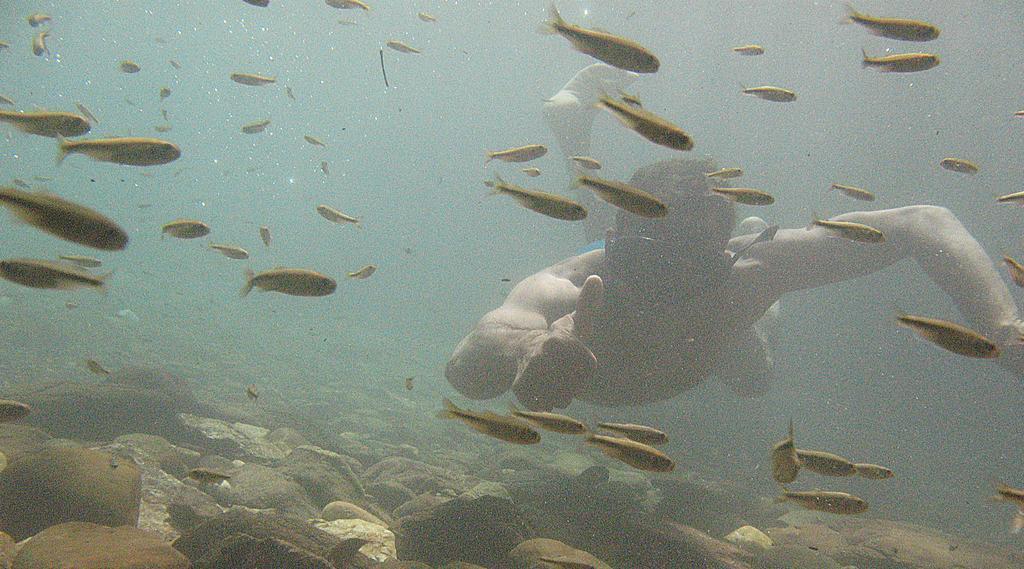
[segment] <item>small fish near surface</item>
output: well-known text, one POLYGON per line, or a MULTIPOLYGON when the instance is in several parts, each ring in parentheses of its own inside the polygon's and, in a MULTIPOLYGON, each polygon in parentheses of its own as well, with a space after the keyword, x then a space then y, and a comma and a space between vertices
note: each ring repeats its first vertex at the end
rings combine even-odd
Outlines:
POLYGON ((765 50, 762 46, 754 44, 748 44, 731 48, 733 52, 745 56, 755 56, 764 54, 765 50))
POLYGON ((534 167, 528 167, 521 170, 523 173, 529 177, 537 177, 541 175, 541 169, 534 167))
POLYGON ((21 132, 54 138, 59 136, 70 137, 78 136, 88 133, 91 127, 89 120, 82 116, 71 113, 55 111, 38 111, 32 112, 0 111, 0 122, 6 122, 21 132))
POLYGON ((94 210, 46 192, 30 192, 11 187, 0 187, 0 204, 9 208, 18 218, 34 227, 61 239, 102 250, 115 251, 125 249, 129 240, 128 234, 114 221, 94 210))
POLYGON ((80 153, 98 161, 134 166, 154 166, 166 164, 177 160, 181 155, 181 150, 177 145, 161 139, 138 137, 111 138, 71 141, 60 136, 57 161, 59 165, 69 153, 80 153))
POLYGON ((547 154, 548 149, 545 145, 537 144, 532 144, 523 146, 496 151, 490 151, 486 152, 485 164, 494 159, 500 160, 506 162, 513 162, 518 163, 530 161, 541 157, 547 154))
POLYGON ((246 134, 254 134, 263 132, 268 125, 272 122, 268 119, 264 120, 256 121, 242 126, 241 131, 246 134))
POLYGON ((671 472, 675 467, 674 461, 664 453, 654 447, 626 438, 613 437, 593 434, 589 434, 585 440, 586 443, 597 446, 603 453, 628 465, 640 470, 652 472, 671 472))
POLYGON ((877 57, 868 56, 866 51, 862 49, 862 67, 871 67, 886 73, 905 73, 925 71, 933 68, 940 64, 940 59, 938 55, 926 53, 912 53, 894 54, 877 57))
POLYGON ((722 168, 713 172, 706 173, 705 176, 709 178, 725 179, 729 179, 741 177, 743 174, 743 169, 736 167, 731 167, 727 168, 722 168))
POLYGON ((863 201, 873 201, 876 199, 873 193, 864 189, 852 186, 836 183, 832 183, 829 189, 838 191, 851 198, 863 201))
POLYGON ((251 270, 244 271, 246 281, 238 296, 246 297, 253 288, 268 292, 277 292, 293 296, 314 297, 320 297, 329 295, 335 292, 337 285, 335 280, 318 272, 305 269, 279 267, 256 274, 251 270))
POLYGON ((11 106, 15 104, 14 100, 8 97, 1 95, 0 96, 0 104, 7 105, 11 106))
POLYGON ((418 54, 422 53, 421 50, 412 47, 399 40, 389 40, 385 42, 386 46, 396 51, 403 53, 418 54))
POLYGON ((433 23, 437 21, 437 18, 431 14, 424 12, 420 12, 416 15, 421 21, 429 23, 433 23))
POLYGON ((909 19, 877 17, 856 11, 851 5, 847 4, 847 18, 840 22, 845 24, 854 23, 861 25, 874 35, 891 39, 920 42, 934 40, 940 35, 940 29, 936 26, 927 22, 909 19))
POLYGON ((52 17, 50 15, 43 13, 33 13, 26 18, 31 27, 37 27, 48 22, 52 21, 52 17))
POLYGON ((894 472, 890 469, 880 465, 864 463, 856 463, 854 466, 857 475, 863 478, 878 480, 888 479, 894 477, 894 472))
POLYGON ((119 68, 123 73, 130 74, 139 72, 141 68, 138 64, 130 60, 124 60, 119 64, 119 68))
POLYGON ((96 268, 102 265, 102 261, 93 257, 91 257, 80 255, 59 255, 58 259, 70 262, 78 266, 86 268, 96 268))
MULTIPOLYGON (((77 108, 82 114, 85 117, 92 123, 99 124, 98 120, 82 103, 76 102, 75 104, 77 108)), ((67 134, 63 136, 68 136, 67 134)))
POLYGON ((775 444, 770 452, 771 468, 773 477, 775 481, 781 484, 787 484, 792 482, 797 478, 801 465, 800 460, 796 451, 794 435, 793 421, 790 419, 788 433, 787 437, 775 444))
POLYGON ((626 423, 616 423, 602 422, 597 425, 600 429, 615 432, 622 435, 631 440, 647 445, 655 446, 667 443, 669 438, 665 432, 648 426, 638 424, 626 423))
POLYGON ((363 267, 353 272, 347 273, 347 277, 357 280, 363 280, 368 278, 374 274, 377 269, 376 265, 371 264, 363 267))
POLYGON ((546 34, 559 34, 568 40, 576 50, 617 68, 638 73, 656 73, 660 66, 660 61, 654 54, 635 41, 602 31, 586 28, 565 22, 552 2, 549 7, 550 20, 544 23, 540 31, 546 34))
POLYGON ((578 203, 558 195, 524 188, 504 181, 501 177, 496 175, 496 180, 489 185, 493 188, 491 194, 502 194, 511 196, 524 207, 541 214, 553 218, 568 221, 579 221, 585 219, 588 213, 585 207, 578 203))
POLYGON ((1022 265, 1011 257, 1005 256, 1004 255, 1003 260, 1007 267, 1008 273, 1015 284, 1019 287, 1024 287, 1024 265, 1022 265))
POLYGON ((837 492, 816 490, 803 492, 785 491, 776 501, 792 501, 806 509, 819 511, 841 515, 853 515, 865 512, 869 507, 867 502, 856 496, 843 492, 837 492))
POLYGON ((110 376, 111 372, 103 366, 97 361, 93 359, 86 359, 86 366, 89 371, 94 374, 102 376, 110 376))
POLYGON ((0 277, 20 285, 35 288, 58 290, 72 290, 80 288, 92 288, 104 293, 106 286, 105 281, 109 274, 96 276, 70 263, 62 263, 38 259, 17 258, 0 261, 0 277))
POLYGON ((926 340, 942 348, 954 353, 968 357, 979 358, 995 358, 1000 356, 1000 349, 996 344, 981 334, 967 327, 941 319, 904 314, 900 314, 897 318, 897 324, 909 328, 926 340))
POLYGON ((414 386, 414 382, 415 376, 411 376, 404 379, 405 390, 409 391, 413 390, 414 386))
POLYGON ((674 124, 642 108, 632 106, 603 95, 602 94, 597 105, 607 110, 623 124, 649 141, 674 150, 685 151, 692 150, 694 143, 692 138, 684 131, 674 124))
POLYGON ((852 462, 840 456, 828 452, 802 449, 796 449, 797 456, 801 463, 801 467, 815 473, 826 476, 843 477, 853 476, 856 472, 856 468, 852 462))
POLYGON ((277 78, 273 77, 250 73, 241 73, 238 72, 230 74, 230 79, 235 82, 243 85, 252 86, 263 86, 275 83, 277 78))
POLYGON ((659 218, 667 216, 668 206, 656 197, 636 187, 622 182, 587 176, 578 176, 574 182, 575 186, 593 191, 600 199, 616 207, 642 217, 649 218, 659 218))
POLYGON ((329 165, 327 161, 322 161, 320 165, 320 169, 322 173, 326 176, 329 175, 329 165))
POLYGON ((996 198, 997 203, 1007 203, 1020 205, 1024 205, 1024 191, 1020 191, 1022 192, 1017 192, 1000 196, 996 198))
POLYGON ((978 165, 970 160, 948 157, 940 160, 940 166, 945 169, 950 171, 973 175, 978 173, 980 169, 978 165))
POLYGON ((742 94, 749 95, 765 100, 775 102, 792 102, 796 100, 797 96, 795 92, 791 90, 779 87, 767 86, 749 87, 741 87, 742 94))
POLYGON ((437 416, 442 419, 458 419, 480 433, 514 444, 527 445, 540 443, 541 435, 526 422, 518 418, 514 417, 499 415, 489 411, 480 412, 459 408, 448 399, 444 397, 443 402, 444 409, 437 416))
POLYGON ((33 54, 36 56, 41 56, 44 54, 48 55, 50 53, 46 44, 46 39, 50 34, 49 30, 41 31, 34 36, 31 45, 33 54))
POLYGON ((259 235, 262 241, 266 247, 270 247, 272 240, 270 228, 266 226, 261 226, 259 229, 259 235))
POLYGON ((361 0, 325 0, 326 5, 340 9, 361 9, 365 11, 370 11, 370 6, 361 0))
POLYGON ((159 91, 159 98, 162 100, 168 98, 171 94, 171 89, 167 87, 161 87, 159 91))
POLYGON ((343 213, 340 211, 330 206, 323 204, 316 206, 316 210, 321 216, 330 221, 341 225, 346 224, 351 224, 362 230, 361 220, 343 213))
POLYGON ((249 258, 249 253, 244 249, 237 246, 225 244, 208 244, 209 248, 218 252, 231 259, 242 260, 249 258))
POLYGON ((162 226, 161 231, 163 235, 169 235, 176 238, 183 239, 191 239, 203 237, 207 235, 211 232, 210 226, 202 221, 192 219, 180 218, 167 223, 162 226))
POLYGON ((0 399, 0 423, 5 423, 15 421, 25 417, 31 413, 31 407, 27 404, 17 401, 4 399, 0 399))
POLYGON ((259 393, 256 384, 252 384, 246 387, 246 393, 247 396, 250 400, 255 401, 259 398, 259 393))
POLYGON ((588 430, 585 424, 571 417, 561 414, 546 412, 538 412, 522 411, 510 403, 509 407, 509 411, 511 415, 525 420, 536 427, 550 431, 564 434, 577 435, 586 433, 588 430))
POLYGON ((326 145, 319 139, 315 137, 308 135, 304 135, 304 140, 308 143, 315 146, 326 147, 326 145))
POLYGON ((602 167, 601 163, 597 160, 588 156, 571 156, 570 159, 577 165, 588 170, 600 170, 602 167))
POLYGON ((774 204, 774 197, 770 194, 761 190, 750 188, 740 188, 722 187, 720 188, 712 188, 711 191, 728 199, 737 203, 754 206, 764 206, 774 204))
POLYGON ((199 467, 191 469, 188 473, 187 477, 202 484, 216 484, 230 479, 232 476, 204 467, 199 467))

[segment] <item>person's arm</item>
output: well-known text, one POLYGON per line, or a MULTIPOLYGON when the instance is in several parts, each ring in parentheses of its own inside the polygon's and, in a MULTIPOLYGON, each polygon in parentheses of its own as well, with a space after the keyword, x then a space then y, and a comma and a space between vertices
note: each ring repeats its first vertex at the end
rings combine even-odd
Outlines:
MULTIPOLYGON (((1019 337, 1024 328, 1019 318, 1017 306, 986 252, 949 210, 936 206, 921 205, 867 212, 852 212, 837 216, 833 220, 861 223, 882 231, 886 239, 881 243, 859 243, 836 237, 833 231, 817 226, 806 229, 779 230, 773 241, 753 247, 735 267, 738 280, 757 303, 766 307, 787 292, 816 287, 873 273, 904 258, 913 258, 935 284, 950 296, 970 326, 1000 344, 1019 345, 1019 337)), ((1015 348, 1011 354, 1004 353, 1003 364, 1016 369, 1024 369, 1020 364, 1022 350, 1015 348)))
POLYGON ((585 338, 603 298, 603 288, 597 276, 588 277, 593 263, 602 259, 603 251, 596 251, 565 261, 529 277, 516 285, 502 306, 486 314, 456 348, 446 368, 446 378, 464 396, 474 399, 494 398, 512 389, 522 404, 533 409, 567 405, 577 390, 575 386, 593 373, 596 363, 580 337, 585 338))

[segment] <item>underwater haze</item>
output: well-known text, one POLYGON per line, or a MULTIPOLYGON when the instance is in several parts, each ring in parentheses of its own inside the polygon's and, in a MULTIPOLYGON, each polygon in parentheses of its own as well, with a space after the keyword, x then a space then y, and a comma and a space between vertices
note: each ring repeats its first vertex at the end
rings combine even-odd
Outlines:
MULTIPOLYGON (((51 237, 9 217, 0 227, 3 256, 49 259, 72 254, 96 256, 110 272, 107 292, 42 290, 0 280, 0 387, 56 379, 91 381, 86 358, 114 367, 134 362, 170 369, 191 379, 200 398, 236 394, 243 405, 246 385, 259 384, 265 400, 329 424, 368 400, 379 400, 379 416, 360 415, 373 429, 401 429, 402 416, 416 416, 436 430, 418 430, 410 442, 452 447, 483 436, 435 419, 443 398, 457 394, 445 379, 445 366, 459 341, 523 279, 587 246, 582 224, 547 218, 483 186, 496 172, 511 182, 572 198, 572 174, 542 113, 542 105, 582 68, 596 62, 559 37, 536 30, 548 17, 549 1, 377 1, 370 11, 333 9, 320 0, 272 0, 266 9, 233 1, 7 1, 0 25, 0 91, 19 111, 75 109, 80 102, 99 120, 84 138, 142 136, 170 140, 182 150, 175 162, 150 168, 111 164, 73 153, 57 166, 57 141, 0 124, 0 186, 17 178, 104 213, 129 232, 125 252, 99 252, 51 237), (281 266, 313 269, 337 280, 337 292, 321 299, 255 292, 240 298, 246 268, 258 272, 281 266), (485 161, 485 152, 544 143, 549 154, 526 164, 485 161), (208 237, 186 241, 160 233, 175 218, 200 219, 213 229, 208 237), (316 213, 323 203, 359 219, 360 225, 331 223, 316 213), (229 79, 236 71, 274 77, 274 84, 254 88, 229 79), (228 243, 248 250, 248 260, 228 259, 207 245, 228 243), (49 54, 32 55, 32 37, 46 28, 49 54), (345 276, 371 263, 379 269, 362 281, 345 276), (34 29, 24 19, 42 11, 54 20, 34 29), (262 133, 244 134, 242 125, 269 118, 262 133), (423 52, 402 53, 384 44, 396 39, 423 52), (259 226, 271 229, 272 245, 260 242, 259 226), (121 71, 123 59, 141 66, 136 74, 121 71), (543 170, 537 179, 519 172, 528 165, 543 170)), ((1024 257, 1024 210, 994 199, 1023 189, 1024 93, 1023 2, 861 1, 855 7, 868 13, 928 20, 943 30, 936 40, 917 44, 876 37, 857 24, 839 24, 846 12, 842 2, 788 1, 560 0, 555 3, 566 21, 632 38, 659 56, 659 72, 641 75, 626 90, 694 137, 694 150, 683 153, 649 143, 601 111, 592 126, 591 155, 602 162, 601 176, 625 181, 641 166, 684 154, 745 170, 737 184, 771 192, 776 202, 768 207, 737 205, 737 221, 755 215, 784 228, 803 228, 815 217, 919 204, 948 207, 993 259, 1024 257), (862 49, 871 56, 927 50, 942 57, 938 67, 918 73, 883 73, 861 67, 862 49), (798 100, 783 105, 741 94, 741 88, 762 85, 792 88, 798 100), (870 189, 877 201, 856 202, 828 188, 834 182, 870 189), (978 164, 976 176, 947 171, 938 162, 952 155, 978 164), (743 58, 730 50, 745 43, 765 46, 764 55, 743 58)), ((1024 379, 988 360, 965 358, 937 348, 895 324, 898 311, 963 322, 957 308, 911 259, 876 274, 784 296, 770 337, 775 378, 764 396, 742 399, 713 378, 667 401, 642 406, 602 407, 574 402, 567 414, 657 426, 672 437, 664 449, 688 473, 741 486, 767 498, 778 494, 767 455, 793 420, 798 445, 883 464, 897 472, 892 480, 840 479, 833 486, 869 501, 869 516, 916 523, 970 538, 1019 546, 1024 535, 1010 533, 1011 506, 990 501, 993 480, 1024 486, 1024 379)), ((997 268, 1019 305, 1024 297, 1000 263, 997 268)), ((505 399, 463 404, 502 412, 505 399)), ((600 454, 567 441, 554 447, 600 454)))

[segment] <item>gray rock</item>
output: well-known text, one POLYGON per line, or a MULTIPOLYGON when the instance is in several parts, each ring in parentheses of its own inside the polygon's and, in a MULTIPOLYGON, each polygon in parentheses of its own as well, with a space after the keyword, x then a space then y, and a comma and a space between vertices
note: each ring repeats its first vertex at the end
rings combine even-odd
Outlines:
POLYGON ((833 559, 821 553, 805 547, 790 545, 783 545, 770 548, 758 554, 753 564, 753 569, 840 569, 840 564, 833 559))
POLYGON ((321 513, 310 501, 303 488, 272 468, 255 464, 247 464, 236 471, 230 473, 232 477, 227 483, 218 485, 207 485, 204 490, 223 504, 238 505, 259 509, 272 509, 304 519, 315 518, 321 513))
POLYGON ((175 446, 161 436, 136 433, 117 437, 111 445, 106 445, 103 449, 120 456, 134 459, 136 463, 152 465, 166 472, 176 478, 183 478, 190 468, 194 467, 200 456, 197 452, 175 446))
POLYGON ((341 540, 314 527, 305 520, 275 512, 255 512, 242 508, 233 508, 224 513, 203 522, 182 534, 173 544, 176 549, 186 555, 194 565, 195 569, 219 569, 288 568, 335 569, 326 559, 330 552, 341 540), (272 562, 279 563, 275 565, 262 564, 272 562))
POLYGON ((327 521, 332 521, 342 519, 359 519, 383 526, 388 527, 387 523, 371 513, 360 507, 349 502, 341 501, 334 501, 327 504, 323 509, 320 517, 327 521))
POLYGON ((303 445, 293 449, 286 458, 276 463, 275 469, 302 486, 316 505, 321 505, 338 500, 350 501, 365 499, 365 491, 352 466, 360 467, 357 460, 313 446, 303 445))
POLYGON ((412 491, 414 495, 426 492, 437 493, 447 492, 454 496, 466 491, 479 481, 475 478, 462 474, 453 472, 418 461, 402 457, 388 457, 366 469, 363 475, 364 479, 372 483, 387 482, 395 482, 412 491))
POLYGON ((190 431, 196 444, 225 457, 245 460, 247 462, 258 462, 267 463, 285 458, 291 450, 286 439, 268 440, 269 430, 261 427, 236 422, 231 424, 217 419, 202 417, 182 412, 179 416, 181 424, 190 431))
POLYGON ((47 441, 53 438, 48 433, 38 428, 27 425, 12 423, 2 423, 0 427, 0 449, 7 457, 8 461, 12 461, 24 454, 33 452, 42 449, 47 441))
POLYGON ((391 481, 384 481, 382 482, 372 482, 365 485, 365 489, 368 496, 387 510, 394 512, 400 506, 417 497, 410 489, 397 482, 391 481))
POLYGON ((368 542, 358 550, 361 554, 374 561, 382 562, 396 557, 396 546, 394 534, 384 526, 359 519, 338 519, 333 521, 317 520, 310 521, 314 526, 343 540, 357 538, 368 542))
POLYGON ((420 512, 399 519, 395 528, 399 558, 422 561, 434 565, 452 561, 463 561, 485 566, 494 566, 503 562, 506 553, 518 544, 532 536, 532 531, 502 486, 490 482, 479 484, 461 495, 430 510, 420 512))

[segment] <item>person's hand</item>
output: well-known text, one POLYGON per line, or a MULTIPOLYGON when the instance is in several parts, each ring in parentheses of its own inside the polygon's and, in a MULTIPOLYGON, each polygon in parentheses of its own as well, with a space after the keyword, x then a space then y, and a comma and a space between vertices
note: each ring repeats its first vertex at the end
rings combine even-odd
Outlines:
POLYGON ((577 299, 576 310, 553 322, 545 332, 530 339, 511 389, 518 399, 528 409, 536 411, 548 411, 555 408, 566 408, 597 371, 597 360, 583 340, 592 338, 599 313, 603 307, 603 284, 598 276, 590 276, 584 284, 577 299))

